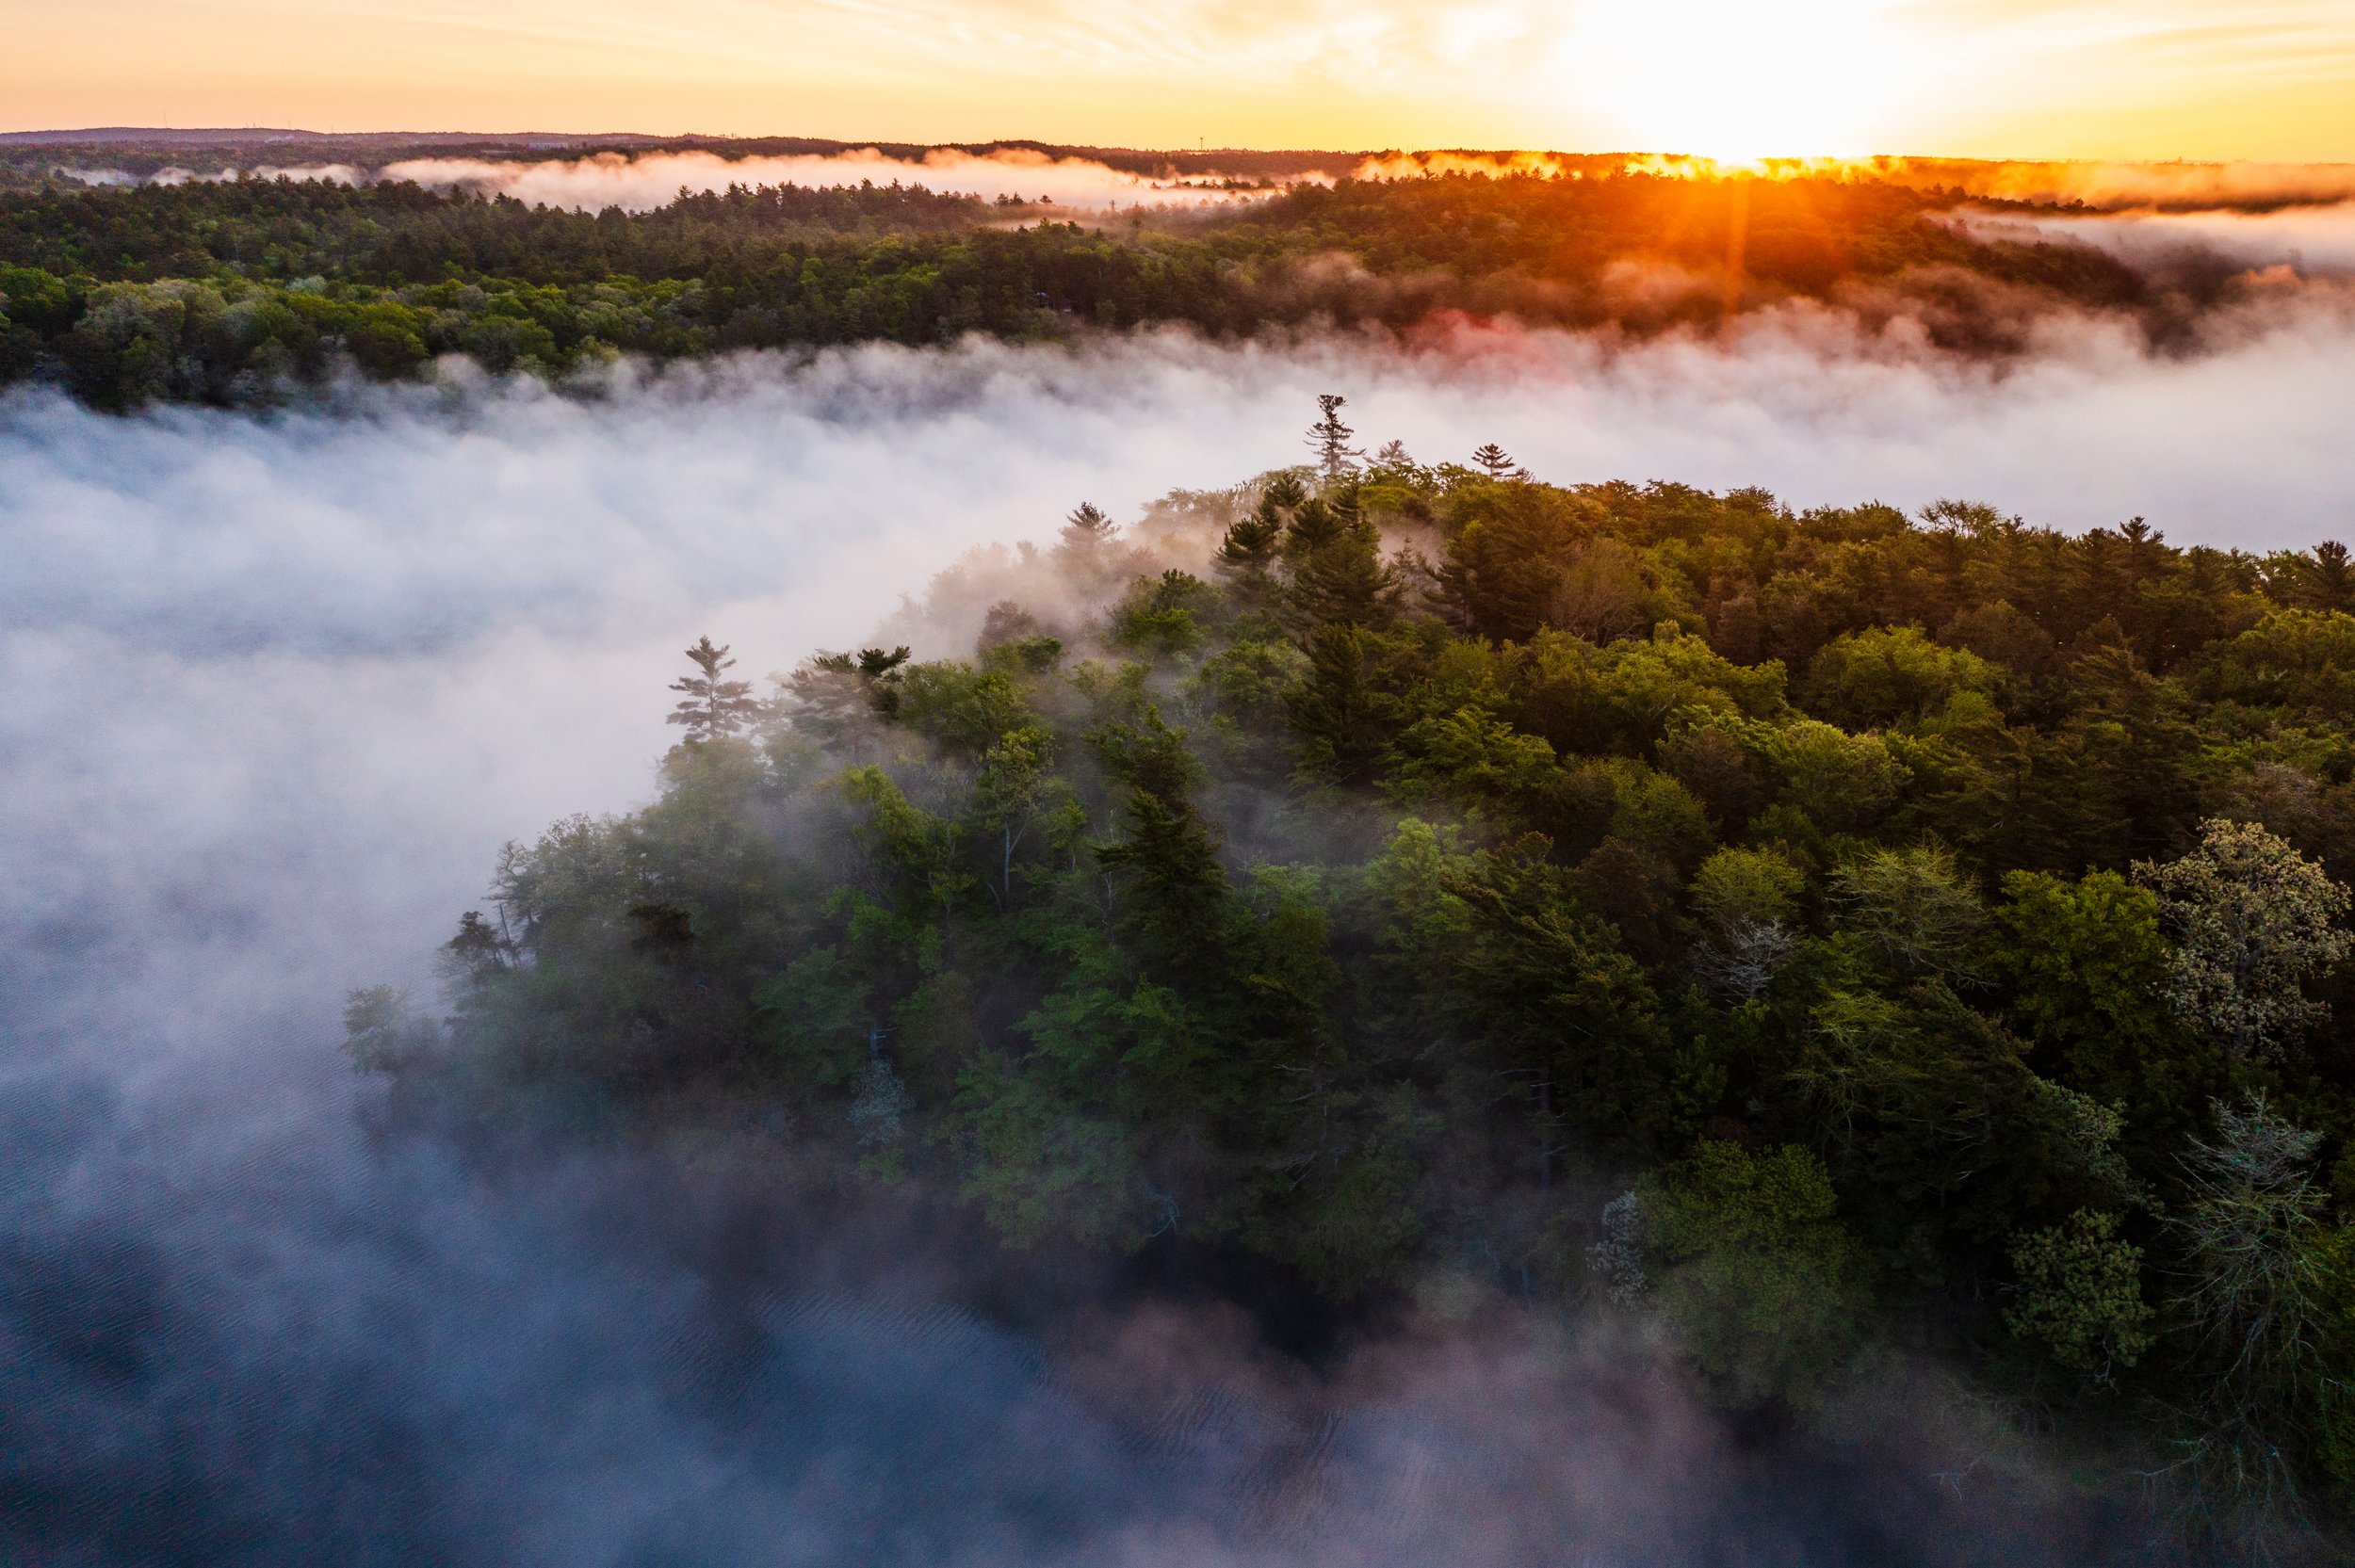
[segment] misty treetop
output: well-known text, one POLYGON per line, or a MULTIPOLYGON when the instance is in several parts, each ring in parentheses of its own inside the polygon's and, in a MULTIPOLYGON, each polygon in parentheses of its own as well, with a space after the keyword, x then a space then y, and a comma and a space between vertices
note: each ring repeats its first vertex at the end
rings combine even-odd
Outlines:
POLYGON ((2110 1445, 2208 1519, 2277 1524, 2355 1496, 2355 1084, 2347 883, 2355 872, 2355 592, 2343 549, 2265 557, 2171 545, 2139 520, 2070 538, 1976 504, 1791 510, 1763 492, 1534 481, 1494 445, 1433 468, 1391 444, 1366 460, 1335 396, 1309 435, 1316 461, 1218 492, 1175 493, 1126 526, 1082 505, 1049 547, 980 553, 938 579, 891 647, 817 654, 756 689, 708 638, 690 649, 658 801, 625 817, 568 819, 501 860, 493 914, 470 913, 447 949, 455 1010, 437 1025, 383 991, 353 999, 351 1049, 412 1095, 490 1081, 581 1086, 653 1118, 765 1117, 812 1180, 914 1185, 971 1207, 1008 1246, 1132 1250, 1164 1236, 1272 1258, 1331 1300, 1366 1304, 1469 1278, 1516 1299, 1655 1317, 1728 1403, 1805 1411, 1881 1342, 1935 1348, 2034 1424, 2110 1445))
POLYGON ((976 332, 1021 342, 1170 323, 1222 336, 1328 325, 1402 331, 1446 312, 1646 331, 1715 321, 1725 310, 1800 297, 1833 301, 1875 322, 1906 314, 1941 346, 1971 352, 2019 349, 2038 313, 2071 307, 2124 311, 2164 335, 2196 304, 2087 245, 1977 239, 1939 218, 1962 197, 1868 178, 1688 179, 1600 168, 1577 177, 1454 174, 1308 185, 1227 209, 1067 221, 1052 208, 934 192, 910 185, 687 192, 652 213, 568 211, 395 182, 358 186, 278 177, 105 187, 48 177, 0 189, 0 380, 50 378, 102 408, 162 400, 265 403, 345 367, 377 379, 418 376, 440 355, 467 354, 493 370, 558 374, 623 352, 672 359, 739 348, 882 342, 932 346, 976 332))

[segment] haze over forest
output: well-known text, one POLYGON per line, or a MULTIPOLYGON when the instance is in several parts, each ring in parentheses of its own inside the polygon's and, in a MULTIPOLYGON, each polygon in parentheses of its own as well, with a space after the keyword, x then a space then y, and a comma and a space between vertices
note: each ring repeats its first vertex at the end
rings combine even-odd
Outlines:
POLYGON ((23 1562, 2072 1563, 2342 1561, 2355 1497, 2355 166, 1478 150, 1165 151, 1045 142, 30 128, 0 137, 0 1544, 23 1562))

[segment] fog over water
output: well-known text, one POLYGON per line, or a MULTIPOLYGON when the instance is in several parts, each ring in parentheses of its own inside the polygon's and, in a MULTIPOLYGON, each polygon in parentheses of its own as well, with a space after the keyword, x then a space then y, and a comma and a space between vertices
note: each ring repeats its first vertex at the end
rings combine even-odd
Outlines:
POLYGON ((708 631, 756 675, 866 636, 932 573, 980 543, 1046 539, 1083 498, 1124 517, 1173 486, 1219 487, 1299 459, 1316 392, 1344 392, 1361 435, 1436 462, 1499 440, 1541 477, 1765 485, 1795 506, 1970 495, 2071 530, 2143 514, 2178 542, 2298 548, 2355 525, 2355 320, 2321 294, 2275 313, 2217 319, 2206 352, 2152 360, 2104 326, 2055 325, 2045 353, 1999 373, 1808 310, 1758 319, 1728 347, 1677 339, 1642 348, 1465 328, 1405 348, 1328 340, 1244 349, 1155 334, 1083 349, 868 350, 620 373, 589 396, 478 381, 342 392, 330 407, 265 419, 186 409, 112 419, 32 393, 0 410, 0 1556, 29 1562, 1711 1561, 1732 1530, 1766 1562, 2086 1560, 2092 1525, 2063 1501, 1941 1478, 1930 1434, 1792 1480, 1629 1360, 1581 1341, 1463 1328, 1362 1349, 1315 1387, 1216 1312, 1115 1313, 1055 1353, 956 1304, 963 1254, 901 1216, 877 1215, 865 1237, 639 1164, 600 1141, 483 1161, 368 1132, 378 1090, 351 1080, 334 1050, 344 993, 390 979, 430 990, 431 946, 483 892, 498 846, 570 812, 624 810, 649 798, 679 647, 708 631))

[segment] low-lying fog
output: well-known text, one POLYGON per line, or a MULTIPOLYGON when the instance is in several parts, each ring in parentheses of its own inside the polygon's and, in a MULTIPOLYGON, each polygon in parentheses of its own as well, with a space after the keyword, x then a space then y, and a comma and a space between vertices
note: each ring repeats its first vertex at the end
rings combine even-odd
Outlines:
POLYGON ((1324 1394, 1359 1414, 1329 1417, 1229 1323, 1172 1317, 1112 1324, 1092 1364, 1111 1384, 1168 1387, 1161 1439, 1102 1432, 1068 1366, 1042 1378, 1034 1346, 951 1311, 826 1293, 819 1242, 778 1239, 731 1296, 687 1254, 717 1220, 659 1206, 630 1168, 581 1155, 490 1174, 418 1147, 371 1153, 335 1045, 343 993, 382 979, 429 985, 430 948, 484 888, 497 847, 570 812, 621 810, 648 797, 679 647, 708 631, 755 675, 864 636, 933 571, 984 542, 1046 539, 1081 499, 1123 516, 1172 486, 1218 487, 1300 459, 1316 392, 1343 392, 1361 435, 1440 461, 1495 439, 1542 477, 1765 485, 1796 506, 1972 495, 2071 530, 2143 514, 2178 542, 2303 547, 2355 524, 2355 322, 2309 298, 2295 319, 2219 321, 2212 352, 2159 362, 2098 328, 2056 329, 2049 352, 1999 377, 1803 312, 1756 320, 1730 348, 1680 341, 1615 352, 1575 338, 1470 333, 1412 352, 1347 343, 1216 349, 1170 334, 1086 349, 874 350, 624 374, 590 398, 512 385, 349 391, 334 410, 267 419, 181 410, 112 419, 29 392, 0 410, 0 1545, 27 1562, 1709 1561, 1729 1520, 1771 1561, 2066 1561, 2082 1548, 1904 1452, 1797 1490, 1665 1386, 1618 1387, 1590 1352, 1481 1337, 1365 1350, 1324 1394))
POLYGON ((1985 239, 2074 241, 2105 251, 2137 270, 2162 273, 2191 266, 2217 266, 2245 272, 2282 267, 2307 276, 2345 276, 2355 271, 2355 201, 2261 211, 2136 212, 2027 218, 1965 211, 1956 220, 1985 239))
MULTIPOLYGON (((764 186, 919 185, 934 190, 1092 211, 1131 206, 1200 206, 1236 200, 1218 181, 1150 179, 1083 157, 1056 157, 1025 149, 1000 149, 979 154, 943 147, 910 159, 869 148, 821 154, 725 156, 703 151, 614 154, 531 160, 433 156, 398 161, 373 170, 349 163, 256 167, 247 171, 260 178, 318 179, 346 185, 388 180, 509 197, 532 204, 596 211, 611 206, 642 212, 668 205, 684 190, 702 193, 764 186)), ((113 169, 74 169, 73 176, 91 184, 177 184, 202 178, 233 178, 236 170, 211 176, 173 167, 144 177, 113 169)))

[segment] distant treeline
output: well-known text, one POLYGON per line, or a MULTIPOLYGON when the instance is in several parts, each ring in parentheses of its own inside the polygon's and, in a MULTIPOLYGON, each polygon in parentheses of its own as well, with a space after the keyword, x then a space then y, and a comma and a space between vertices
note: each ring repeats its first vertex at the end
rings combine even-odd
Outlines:
MULTIPOLYGON (((1341 151, 1235 149, 1152 150, 1015 140, 970 143, 904 143, 794 137, 729 137, 694 136, 430 133, 324 134, 297 131, 222 130, 210 133, 127 128, 113 132, 0 134, 0 179, 36 179, 57 169, 117 170, 147 177, 171 169, 206 173, 255 169, 344 165, 372 170, 416 158, 467 158, 513 163, 609 156, 635 157, 701 152, 730 159, 797 156, 826 157, 872 152, 915 165, 935 152, 1084 161, 1147 177, 1270 180, 1348 174, 1375 154, 1341 151)), ((1568 167, 1616 167, 1624 154, 1547 155, 1568 167)))
POLYGON ((826 652, 756 688, 708 641, 690 651, 659 802, 625 817, 564 821, 502 861, 492 914, 467 913, 447 947, 455 1013, 434 1022, 382 990, 353 997, 351 1050, 424 1102, 477 1104, 494 1083, 560 1084, 693 1125, 783 1128, 779 1159, 829 1182, 906 1184, 961 1198, 1010 1245, 1131 1250, 1166 1235, 1270 1259, 1333 1301, 1381 1301, 1454 1279, 1548 1310, 1576 1301, 1654 1317, 1728 1404, 1802 1417, 1882 1347, 1925 1349, 1971 1371, 1990 1428, 2068 1432, 2155 1482, 2226 1561, 2274 1560, 2324 1509, 2355 1503, 2355 570, 2339 545, 2265 557, 2170 545, 2139 520, 2070 539, 1976 505, 1788 510, 1764 493, 1534 483, 1494 447, 1431 468, 1393 446, 1360 463, 1337 402, 1320 428, 1320 464, 1163 503, 1128 532, 1083 506, 1054 550, 980 558, 940 579, 914 626, 964 656, 826 652))
POLYGON ((732 348, 882 342, 937 345, 974 331, 1023 342, 1171 322, 1220 336, 1324 323, 1405 328, 1446 310, 1576 327, 1612 322, 1646 331, 1791 296, 1842 299, 1869 314, 1913 313, 1948 347, 1980 351, 2012 348, 2037 305, 2152 310, 2150 291, 2133 271, 2086 247, 1981 242, 1935 220, 1945 196, 1855 180, 1717 181, 1631 174, 1581 179, 1457 175, 1301 186, 1267 201, 1208 215, 1073 225, 1013 205, 899 186, 687 193, 657 212, 576 212, 412 186, 250 180, 102 188, 48 181, 0 197, 0 379, 54 378, 94 405, 119 409, 154 400, 263 402, 347 364, 376 378, 410 377, 440 354, 471 354, 492 369, 556 372, 619 352, 679 358, 732 348))

